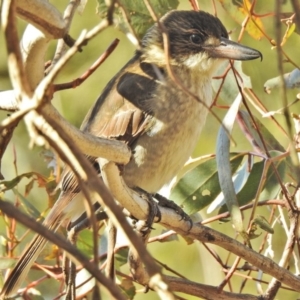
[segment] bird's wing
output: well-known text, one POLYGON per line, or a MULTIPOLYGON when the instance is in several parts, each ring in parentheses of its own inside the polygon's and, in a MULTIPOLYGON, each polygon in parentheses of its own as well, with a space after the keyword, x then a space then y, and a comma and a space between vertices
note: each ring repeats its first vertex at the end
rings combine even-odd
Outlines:
MULTIPOLYGON (((138 137, 145 133, 152 126, 153 114, 151 110, 151 103, 154 101, 156 88, 159 83, 158 76, 161 76, 163 71, 152 65, 147 63, 141 63, 137 55, 111 80, 87 115, 81 127, 82 130, 96 136, 124 141, 127 145, 132 146, 138 137)), ((77 181, 73 173, 66 167, 62 181, 62 191, 69 193, 79 192, 77 181)), ((93 157, 87 157, 96 168, 98 168, 97 163, 93 157)))
POLYGON ((144 63, 140 63, 137 58, 127 64, 106 87, 103 93, 98 99, 95 104, 89 112, 82 125, 82 130, 97 136, 121 140, 130 146, 134 143, 135 139, 146 131, 151 123, 152 116, 151 103, 155 97, 155 91, 158 84, 157 77, 152 65, 144 63))

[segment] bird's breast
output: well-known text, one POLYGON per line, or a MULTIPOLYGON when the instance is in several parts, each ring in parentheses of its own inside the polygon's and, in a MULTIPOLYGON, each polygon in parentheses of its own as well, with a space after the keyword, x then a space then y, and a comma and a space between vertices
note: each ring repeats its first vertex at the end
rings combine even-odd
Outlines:
MULTIPOLYGON (((154 115, 152 124, 147 133, 140 137, 133 148, 133 156, 129 164, 125 166, 123 176, 126 183, 131 187, 139 187, 151 193, 157 192, 161 187, 169 182, 178 172, 191 155, 195 147, 205 122, 208 111, 206 107, 201 103, 189 96, 181 89, 172 85, 163 87, 157 94, 160 98, 154 99, 152 109, 154 115)), ((211 86, 209 80, 202 80, 200 83, 195 77, 194 82, 188 82, 189 89, 197 95, 206 105, 210 105, 211 101, 211 86)))

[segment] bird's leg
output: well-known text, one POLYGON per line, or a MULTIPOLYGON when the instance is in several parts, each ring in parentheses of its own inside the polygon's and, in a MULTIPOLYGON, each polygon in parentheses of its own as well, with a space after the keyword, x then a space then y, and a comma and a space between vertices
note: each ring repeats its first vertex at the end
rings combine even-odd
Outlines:
POLYGON ((153 195, 145 191, 140 188, 135 188, 140 194, 141 197, 148 203, 149 207, 149 211, 145 226, 148 226, 149 229, 152 229, 152 225, 156 217, 158 218, 158 223, 161 219, 161 215, 158 204, 153 197, 153 195))
MULTIPOLYGON (((74 221, 69 223, 68 228, 69 228, 73 230, 77 233, 83 230, 84 229, 89 228, 91 225, 90 220, 87 216, 87 214, 85 211, 79 218, 74 221)), ((95 211, 95 217, 97 222, 104 220, 108 218, 106 213, 102 210, 100 205, 97 201, 96 203, 94 203, 93 207, 95 211)))

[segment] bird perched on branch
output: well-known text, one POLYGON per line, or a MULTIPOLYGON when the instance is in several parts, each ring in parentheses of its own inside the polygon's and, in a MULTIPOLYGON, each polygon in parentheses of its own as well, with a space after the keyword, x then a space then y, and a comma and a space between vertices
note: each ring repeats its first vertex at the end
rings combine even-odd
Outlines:
MULTIPOLYGON (((214 73, 223 61, 227 59, 240 60, 250 60, 263 57, 260 52, 229 40, 227 31, 219 19, 207 13, 199 11, 171 11, 161 18, 160 23, 151 27, 143 38, 141 49, 136 52, 133 57, 115 76, 108 84, 87 115, 80 129, 97 136, 124 141, 132 150, 132 157, 130 161, 122 170, 122 175, 127 185, 131 188, 139 188, 150 193, 155 193, 173 178, 190 156, 195 147, 205 122, 212 100, 211 80, 214 73), (164 44, 169 48, 164 50, 164 44), (168 38, 164 43, 164 36, 168 38)), ((84 210, 83 200, 75 177, 71 171, 66 171, 63 176, 60 196, 43 223, 45 227, 55 230, 60 226, 63 220, 68 219, 72 220, 80 215, 84 210)), ((12 295, 25 278, 31 266, 47 241, 42 236, 36 236, 19 260, 6 281, 1 293, 2 299, 12 295)), ((94 165, 96 158, 89 158, 94 165)))

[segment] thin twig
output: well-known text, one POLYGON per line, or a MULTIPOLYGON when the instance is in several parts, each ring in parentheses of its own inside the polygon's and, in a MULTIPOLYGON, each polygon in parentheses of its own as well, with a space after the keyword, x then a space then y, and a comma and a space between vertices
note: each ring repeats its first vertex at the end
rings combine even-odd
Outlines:
MULTIPOLYGON (((70 32, 69 31, 75 12, 81 1, 79 0, 70 0, 65 10, 63 18, 65 22, 65 28, 66 32, 70 32)), ((59 39, 57 45, 53 60, 51 61, 51 65, 47 68, 46 73, 47 74, 56 63, 62 56, 68 48, 63 39, 59 39)))
POLYGON ((61 84, 54 84, 53 87, 54 92, 58 91, 77 87, 83 83, 88 77, 92 75, 99 66, 107 59, 117 46, 119 42, 119 39, 115 39, 108 47, 92 66, 83 74, 78 78, 70 82, 61 84))

